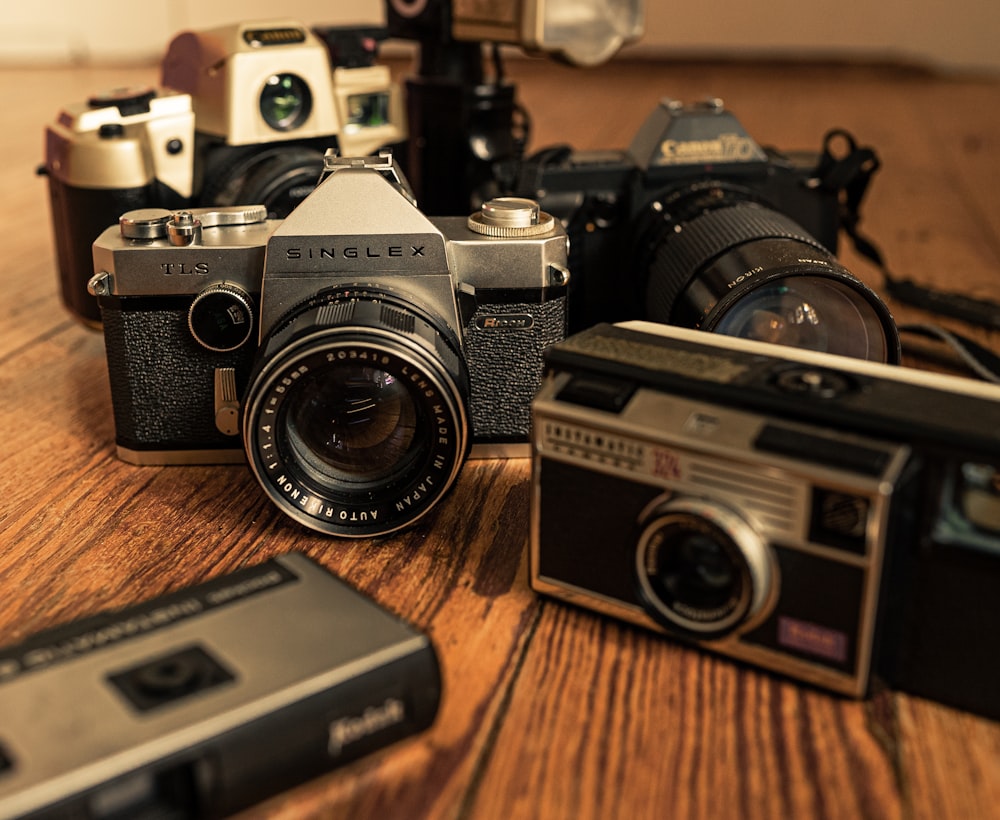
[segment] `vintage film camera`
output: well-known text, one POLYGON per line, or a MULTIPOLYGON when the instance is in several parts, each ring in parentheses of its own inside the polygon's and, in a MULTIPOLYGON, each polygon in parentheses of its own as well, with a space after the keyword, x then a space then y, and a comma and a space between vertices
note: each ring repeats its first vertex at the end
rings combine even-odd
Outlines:
POLYGON ((388 68, 358 60, 358 49, 346 49, 342 42, 352 34, 365 43, 372 42, 369 30, 330 29, 323 39, 294 20, 242 24, 179 34, 173 39, 162 62, 160 88, 122 88, 65 107, 47 131, 44 173, 48 176, 53 226, 63 301, 74 315, 94 325, 100 320, 96 305, 85 289, 91 270, 91 246, 95 238, 124 212, 146 207, 176 208, 203 205, 265 204, 273 217, 284 217, 316 185, 327 148, 338 148, 343 155, 366 155, 404 140, 403 105, 388 68), (331 50, 350 58, 331 66, 331 50))
POLYGON ((900 361, 899 336, 888 309, 876 294, 834 259, 841 222, 841 198, 856 212, 873 167, 862 166, 845 173, 859 153, 855 146, 845 158, 834 159, 830 143, 850 136, 831 132, 822 154, 785 154, 760 147, 718 99, 687 106, 665 99, 652 111, 626 151, 574 152, 564 146, 542 151, 520 166, 512 190, 535 199, 566 226, 571 240, 571 332, 605 321, 644 319, 889 363, 900 361))
POLYGON ((876 681, 996 718, 1000 716, 1000 661, 993 649, 1000 641, 1000 437, 1000 388, 985 383, 644 322, 597 326, 549 349, 547 377, 533 407, 534 475, 530 574, 535 590, 647 627, 723 655, 848 695, 864 696, 876 681))
POLYGON ((0 816, 7 818, 220 818, 426 728, 434 721, 440 698, 440 676, 435 650, 428 638, 303 556, 291 554, 125 609, 96 616, 42 633, 19 645, 0 649, 0 816))
POLYGON ((282 222, 265 220, 262 207, 199 214, 139 211, 103 233, 95 243, 93 288, 102 310, 119 456, 140 464, 195 463, 242 460, 244 453, 266 493, 291 517, 322 532, 353 536, 383 534, 416 521, 449 489, 473 443, 479 456, 528 455, 529 408, 542 376, 542 349, 565 337, 567 280, 565 231, 529 199, 493 199, 471 217, 428 218, 418 210, 389 151, 375 158, 326 157, 327 178, 282 222))

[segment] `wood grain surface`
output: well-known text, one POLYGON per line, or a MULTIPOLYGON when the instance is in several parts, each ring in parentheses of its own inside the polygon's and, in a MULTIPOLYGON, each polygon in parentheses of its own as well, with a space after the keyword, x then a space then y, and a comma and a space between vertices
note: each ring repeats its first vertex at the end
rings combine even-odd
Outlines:
MULTIPOLYGON (((155 66, 103 69, 0 69, 0 182, 4 298, 0 304, 0 644, 16 642, 35 631, 106 608, 123 606, 291 550, 301 550, 431 634, 445 675, 441 712, 430 731, 249 809, 246 818, 897 818, 980 818, 1000 816, 1000 724, 890 690, 862 702, 848 700, 690 649, 634 627, 536 596, 527 586, 529 463, 525 460, 469 462, 452 493, 412 530, 382 540, 335 540, 304 530, 270 505, 245 467, 135 467, 117 460, 102 336, 71 319, 59 304, 46 184, 34 174, 43 157, 43 129, 61 106, 108 87, 156 81, 155 66)), ((866 203, 864 228, 883 246, 892 268, 916 280, 997 299, 1000 294, 1000 83, 996 78, 944 77, 891 66, 625 62, 584 72, 537 60, 517 60, 508 66, 535 124, 533 148, 564 141, 580 148, 623 148, 659 97, 722 96, 758 141, 789 149, 818 149, 825 130, 840 125, 878 149, 884 163, 866 203)), ((847 247, 842 257, 850 269, 878 290, 881 276, 847 247)), ((931 318, 892 303, 897 319, 922 321, 931 318)), ((977 339, 1000 350, 1000 333, 976 332, 977 339)))

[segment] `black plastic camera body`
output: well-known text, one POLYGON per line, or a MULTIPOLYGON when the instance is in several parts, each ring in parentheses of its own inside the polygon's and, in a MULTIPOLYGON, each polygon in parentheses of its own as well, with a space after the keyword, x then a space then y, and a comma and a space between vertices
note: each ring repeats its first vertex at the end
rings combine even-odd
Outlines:
POLYGON ((1000 604, 994 592, 1000 565, 1000 389, 980 382, 645 322, 630 322, 585 330, 548 350, 548 373, 533 407, 534 474, 530 575, 535 590, 622 619, 721 655, 846 695, 865 697, 878 682, 997 718, 1000 664, 988 648, 1000 641, 1000 604))
POLYGON ((286 220, 267 220, 263 206, 173 213, 157 210, 128 214, 95 242, 92 287, 102 309, 119 456, 138 464, 210 463, 247 460, 265 491, 283 510, 310 527, 335 534, 381 534, 408 524, 427 511, 450 487, 473 444, 478 457, 528 455, 529 407, 541 379, 543 349, 566 335, 566 232, 531 200, 494 199, 470 217, 427 218, 415 206, 402 175, 388 155, 359 159, 330 157, 325 179, 286 220))
POLYGON ((884 361, 898 361, 898 336, 888 311, 875 294, 834 259, 842 220, 842 186, 824 178, 825 153, 784 153, 760 147, 718 99, 690 106, 664 99, 644 122, 627 150, 576 152, 562 146, 544 150, 519 166, 514 191, 537 199, 545 210, 562 220, 570 237, 570 267, 575 275, 570 297, 571 332, 601 322, 643 319, 820 349, 884 361), (836 309, 838 324, 863 315, 865 347, 835 349, 853 328, 840 327, 821 341, 815 332, 823 313, 800 319, 802 302, 827 312, 827 323, 836 309), (811 288, 794 304, 790 293, 802 285, 811 288))
MULTIPOLYGON (((176 35, 161 65, 160 87, 123 87, 65 107, 46 131, 46 157, 42 171, 48 176, 53 227, 63 301, 72 314, 93 325, 100 321, 98 308, 85 289, 91 274, 91 246, 95 238, 126 211, 154 207, 170 209, 264 203, 272 218, 284 218, 314 187, 322 171, 324 151, 332 147, 352 156, 369 154, 405 139, 402 104, 387 67, 362 60, 343 44, 352 31, 332 28, 321 37, 295 21, 238 25, 176 35)), ((357 29, 356 39, 371 41, 368 29, 357 29)))

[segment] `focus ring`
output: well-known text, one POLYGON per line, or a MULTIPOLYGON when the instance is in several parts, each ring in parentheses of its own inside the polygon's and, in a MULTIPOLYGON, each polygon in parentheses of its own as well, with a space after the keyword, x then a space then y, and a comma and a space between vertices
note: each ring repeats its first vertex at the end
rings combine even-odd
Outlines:
POLYGON ((645 298, 648 319, 669 324, 678 297, 686 288, 693 277, 708 263, 720 255, 746 242, 762 239, 788 239, 804 243, 828 256, 829 251, 792 220, 777 212, 749 203, 740 204, 708 211, 681 225, 674 233, 666 235, 658 244, 650 269, 645 298))

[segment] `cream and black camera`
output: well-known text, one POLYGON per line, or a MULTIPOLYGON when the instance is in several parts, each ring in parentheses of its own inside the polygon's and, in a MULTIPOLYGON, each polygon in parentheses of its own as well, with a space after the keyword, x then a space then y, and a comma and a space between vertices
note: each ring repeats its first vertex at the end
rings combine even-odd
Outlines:
MULTIPOLYGON (((64 303, 79 318, 95 323, 100 320, 96 306, 85 290, 91 270, 91 243, 123 213, 137 209, 264 203, 273 218, 285 217, 314 187, 322 170, 325 150, 335 148, 345 155, 368 155, 405 139, 402 102, 387 67, 355 58, 337 65, 328 42, 298 22, 281 20, 263 23, 242 23, 209 30, 181 33, 173 39, 162 62, 160 87, 123 87, 65 107, 47 129, 44 173, 48 176, 54 233, 64 303)), ((357 36, 368 42, 367 30, 358 30, 357 36)), ((330 30, 343 40, 343 30, 330 30)))
POLYGON ((547 376, 533 406, 534 475, 530 581, 536 590, 628 621, 748 663, 848 695, 865 696, 875 681, 999 718, 1000 663, 992 649, 1000 640, 1000 388, 964 379, 662 325, 636 322, 594 326, 547 351, 547 376))
POLYGON ((210 463, 247 460, 265 492, 286 514, 325 533, 355 536, 383 534, 408 525, 429 511, 451 486, 474 443, 480 456, 528 455, 530 403, 541 381, 543 348, 564 338, 566 323, 566 234, 559 224, 528 199, 491 199, 473 216, 428 218, 417 208, 390 151, 373 158, 327 158, 325 179, 285 220, 267 220, 262 206, 178 213, 153 208, 128 214, 95 241, 93 289, 102 311, 118 449, 123 459, 139 464, 210 463))

